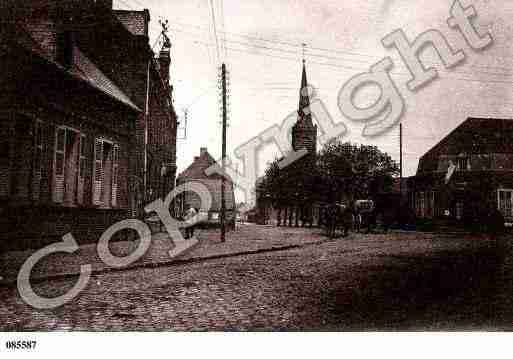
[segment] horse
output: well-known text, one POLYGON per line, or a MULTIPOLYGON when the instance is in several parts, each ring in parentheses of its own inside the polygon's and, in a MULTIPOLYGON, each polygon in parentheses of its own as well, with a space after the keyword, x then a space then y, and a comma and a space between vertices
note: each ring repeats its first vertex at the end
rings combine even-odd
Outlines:
POLYGON ((359 200, 354 203, 354 212, 356 228, 359 233, 363 227, 367 227, 367 233, 371 233, 371 227, 376 224, 376 207, 374 201, 370 200, 359 200))
POLYGON ((338 203, 333 203, 325 207, 325 217, 323 222, 325 223, 327 230, 327 234, 329 238, 335 238, 337 229, 341 229, 345 238, 348 234, 350 228, 351 229, 353 222, 353 215, 352 211, 350 207, 346 205, 338 203))

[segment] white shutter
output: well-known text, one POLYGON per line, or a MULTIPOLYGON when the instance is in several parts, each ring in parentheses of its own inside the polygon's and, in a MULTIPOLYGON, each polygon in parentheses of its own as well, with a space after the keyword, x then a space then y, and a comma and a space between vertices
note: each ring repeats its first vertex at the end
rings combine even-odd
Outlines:
POLYGON ((118 172, 119 164, 119 145, 114 145, 113 149, 112 164, 112 182, 111 203, 112 207, 118 206, 117 205, 117 198, 118 180, 119 170, 118 172))
POLYGON ((42 123, 40 120, 36 120, 34 126, 34 149, 33 168, 34 172, 33 175, 32 194, 33 200, 40 200, 40 195, 41 183, 43 159, 42 160, 43 152, 42 129, 42 123))
POLYGON ((81 205, 84 204, 84 186, 85 180, 87 159, 86 150, 86 136, 83 134, 80 135, 79 154, 79 167, 78 171, 77 194, 77 203, 81 205))
POLYGON ((94 165, 93 188, 93 204, 98 205, 102 204, 102 200, 103 178, 103 147, 104 143, 102 139, 95 139, 95 154, 94 165))
POLYGON ((63 203, 64 197, 64 185, 65 163, 66 133, 66 129, 62 127, 58 127, 56 130, 55 153, 54 162, 54 179, 53 198, 54 202, 59 203, 63 203))

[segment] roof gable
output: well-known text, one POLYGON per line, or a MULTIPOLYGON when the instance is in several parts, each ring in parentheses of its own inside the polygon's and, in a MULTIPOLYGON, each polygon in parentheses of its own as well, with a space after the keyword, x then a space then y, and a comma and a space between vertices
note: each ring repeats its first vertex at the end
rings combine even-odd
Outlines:
POLYGON ((511 141, 513 133, 513 120, 509 119, 479 118, 469 118, 462 123, 425 154, 425 156, 433 155, 446 154, 475 153, 473 154, 486 153, 513 153, 513 141, 511 141))
POLYGON ((211 167, 217 164, 212 156, 206 150, 201 152, 200 156, 195 158, 192 164, 184 171, 177 177, 180 179, 186 180, 195 179, 210 179, 215 178, 220 176, 215 174, 207 177, 206 170, 211 167))
POLYGON ((513 120, 509 119, 481 118, 475 118, 471 117, 463 122, 420 158, 418 172, 428 172, 434 170, 437 166, 438 159, 442 155, 450 155, 455 156, 459 155, 482 154, 498 153, 507 154, 513 154, 513 120))

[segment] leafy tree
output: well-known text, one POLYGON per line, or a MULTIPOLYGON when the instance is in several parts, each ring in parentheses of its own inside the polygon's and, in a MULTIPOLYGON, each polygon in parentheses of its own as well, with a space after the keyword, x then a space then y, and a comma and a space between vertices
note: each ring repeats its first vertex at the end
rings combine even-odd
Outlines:
POLYGON ((275 159, 269 166, 259 184, 258 191, 269 199, 275 208, 299 207, 303 209, 309 209, 314 202, 321 202, 328 203, 332 202, 351 201, 372 197, 378 193, 389 190, 393 184, 393 177, 399 174, 398 164, 387 154, 382 152, 375 146, 357 145, 349 143, 344 143, 335 140, 326 144, 317 156, 315 164, 311 162, 311 158, 299 160, 284 168, 280 168, 278 164, 281 159, 275 159))
POLYGON ((353 200, 371 197, 380 192, 385 191, 390 189, 393 183, 393 177, 399 174, 399 169, 397 163, 387 154, 380 151, 376 146, 360 145, 355 145, 348 142, 345 143, 335 140, 326 144, 322 149, 318 157, 318 169, 324 185, 323 192, 324 196, 330 198, 334 198, 339 201, 344 200, 353 200))

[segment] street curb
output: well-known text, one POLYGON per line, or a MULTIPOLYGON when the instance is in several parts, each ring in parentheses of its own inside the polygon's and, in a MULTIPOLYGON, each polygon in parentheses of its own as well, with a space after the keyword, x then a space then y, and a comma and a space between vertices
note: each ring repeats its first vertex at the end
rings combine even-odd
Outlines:
MULTIPOLYGON (((91 277, 104 274, 150 268, 166 267, 175 266, 211 260, 235 257, 246 255, 251 255, 263 253, 283 251, 288 250, 301 248, 312 245, 316 245, 324 243, 324 241, 320 241, 311 243, 281 246, 260 249, 249 251, 231 253, 184 259, 178 259, 153 263, 142 263, 123 268, 103 268, 92 272, 91 277)), ((52 280, 68 279, 79 276, 81 273, 62 273, 41 277, 37 277, 31 280, 31 283, 40 283, 52 280)), ((5 287, 10 287, 17 284, 17 280, 5 280, 0 282, 0 288, 5 287)))

